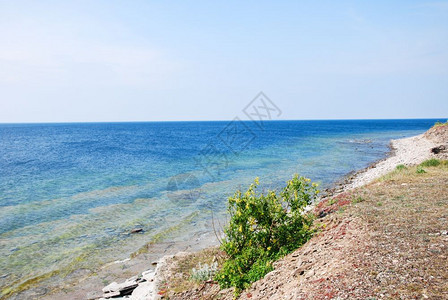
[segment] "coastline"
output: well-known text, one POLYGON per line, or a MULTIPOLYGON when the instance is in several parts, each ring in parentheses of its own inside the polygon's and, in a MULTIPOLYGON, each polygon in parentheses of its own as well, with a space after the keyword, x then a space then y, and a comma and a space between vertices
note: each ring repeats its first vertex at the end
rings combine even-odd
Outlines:
POLYGON ((406 166, 417 165, 425 160, 436 157, 431 153, 431 149, 437 146, 436 142, 426 138, 423 134, 415 136, 401 139, 391 140, 389 156, 376 162, 367 168, 358 172, 356 174, 351 182, 345 185, 344 190, 351 190, 365 185, 381 177, 394 170, 396 166, 401 164, 406 166))
MULTIPOLYGON (((417 164, 433 156, 430 151, 431 148, 437 146, 437 143, 428 139, 422 134, 415 136, 391 141, 390 146, 390 151, 386 157, 375 162, 363 169, 350 173, 342 179, 342 183, 338 183, 331 189, 327 190, 327 196, 332 195, 336 195, 342 192, 348 191, 367 184, 395 169, 397 164, 412 165, 417 164), (419 151, 414 150, 419 149, 419 151)), ((161 282, 157 277, 157 273, 163 272, 162 270, 169 260, 176 256, 188 255, 181 251, 178 254, 174 255, 166 255, 158 259, 156 264, 153 260, 148 262, 146 256, 138 258, 131 259, 133 264, 157 265, 155 270, 151 267, 147 267, 143 274, 150 275, 155 284, 146 285, 146 296, 150 299, 157 299, 157 282, 161 282)), ((71 294, 62 294, 58 292, 54 294, 49 294, 41 299, 55 299, 51 297, 57 295, 58 299, 73 299, 71 294)), ((86 299, 100 299, 102 295, 101 289, 96 290, 91 290, 86 299)), ((119 263, 111 267, 119 271, 119 263)), ((186 251, 199 251, 200 248, 190 249, 186 251)), ((142 272, 136 269, 134 275, 142 272)), ((116 281, 122 282, 123 276, 116 281)), ((145 298, 130 298, 133 299, 147 299, 145 298)), ((78 284, 83 285, 82 280, 78 284)))
POLYGON ((328 195, 333 195, 351 190, 368 184, 394 170, 396 166, 402 164, 407 166, 416 165, 424 161, 424 160, 437 157, 430 150, 442 143, 430 139, 425 136, 425 133, 415 136, 399 139, 391 139, 389 146, 390 150, 385 157, 372 163, 365 168, 351 172, 348 174, 335 184, 335 186, 326 190, 328 195))

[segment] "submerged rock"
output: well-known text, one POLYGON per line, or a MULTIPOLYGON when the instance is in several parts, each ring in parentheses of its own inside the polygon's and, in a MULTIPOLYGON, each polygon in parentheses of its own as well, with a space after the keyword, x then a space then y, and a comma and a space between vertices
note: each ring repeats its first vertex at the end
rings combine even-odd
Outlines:
POLYGON ((133 234, 143 232, 143 228, 135 228, 131 230, 130 233, 133 234))

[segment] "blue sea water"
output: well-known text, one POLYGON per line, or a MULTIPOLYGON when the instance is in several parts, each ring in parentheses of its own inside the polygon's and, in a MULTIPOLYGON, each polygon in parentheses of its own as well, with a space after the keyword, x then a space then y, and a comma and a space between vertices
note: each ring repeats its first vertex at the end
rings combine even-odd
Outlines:
POLYGON ((277 121, 255 123, 250 121, 206 122, 89 123, 67 124, 0 124, 0 268, 10 283, 16 284, 49 271, 90 267, 112 260, 126 257, 152 239, 188 239, 192 233, 210 231, 210 210, 219 216, 225 212, 226 200, 237 189, 246 187, 258 176, 263 187, 275 189, 279 187, 296 172, 328 187, 351 171, 362 168, 387 155, 389 140, 424 133, 437 119, 414 120, 277 121), (145 233, 136 237, 126 234, 134 227, 142 227, 145 233))

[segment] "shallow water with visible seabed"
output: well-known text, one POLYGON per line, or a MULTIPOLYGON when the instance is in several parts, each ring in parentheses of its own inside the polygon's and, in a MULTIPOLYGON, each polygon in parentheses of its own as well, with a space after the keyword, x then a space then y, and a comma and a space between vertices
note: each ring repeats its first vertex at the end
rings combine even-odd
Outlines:
POLYGON ((351 171, 363 168, 388 154, 390 139, 407 137, 422 133, 438 120, 428 119, 414 120, 283 121, 271 121, 260 124, 249 121, 112 123, 45 124, 0 124, 0 283, 2 292, 27 280, 51 273, 62 276, 80 268, 94 268, 111 261, 126 258, 148 242, 157 242, 165 239, 186 240, 200 232, 211 232, 210 219, 224 217, 227 199, 238 188, 244 189, 258 176, 263 188, 277 189, 296 172, 328 187, 351 171), (131 235, 130 230, 142 227, 143 233, 131 235))

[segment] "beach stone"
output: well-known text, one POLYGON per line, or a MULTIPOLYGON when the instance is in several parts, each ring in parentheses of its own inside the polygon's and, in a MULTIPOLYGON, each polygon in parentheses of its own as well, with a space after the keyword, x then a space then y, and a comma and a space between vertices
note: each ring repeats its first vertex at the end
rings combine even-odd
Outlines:
POLYGON ((435 154, 438 154, 443 151, 447 149, 446 148, 444 145, 440 145, 440 146, 435 147, 431 149, 431 152, 435 154))
POLYGON ((309 278, 315 275, 315 273, 314 269, 309 270, 305 275, 305 278, 309 278))
POLYGON ((142 273, 142 278, 147 281, 150 282, 154 280, 155 276, 155 271, 151 270, 149 270, 142 273))
POLYGON ((118 291, 114 291, 116 292, 108 292, 103 294, 103 298, 107 299, 110 298, 120 296, 120 292, 118 291))
POLYGON ((140 283, 137 288, 134 289, 131 295, 130 299, 135 300, 142 300, 155 299, 156 292, 155 289, 155 284, 156 283, 147 281, 147 282, 140 283))
POLYGON ((137 276, 133 276, 125 281, 125 282, 118 284, 117 282, 113 282, 107 286, 102 289, 104 299, 105 298, 109 298, 113 297, 130 295, 134 289, 138 286, 142 279, 137 276))
POLYGON ((124 282, 138 281, 138 276, 136 276, 138 275, 134 276, 130 278, 129 278, 124 282))
POLYGON ((119 285, 119 291, 121 295, 127 295, 131 294, 131 292, 140 284, 135 280, 131 280, 133 281, 126 281, 123 283, 119 285))
POLYGON ((104 293, 113 292, 119 291, 119 286, 117 282, 113 282, 111 283, 102 289, 102 290, 104 293))
POLYGON ((143 228, 136 228, 132 229, 130 233, 133 234, 143 232, 143 228))

